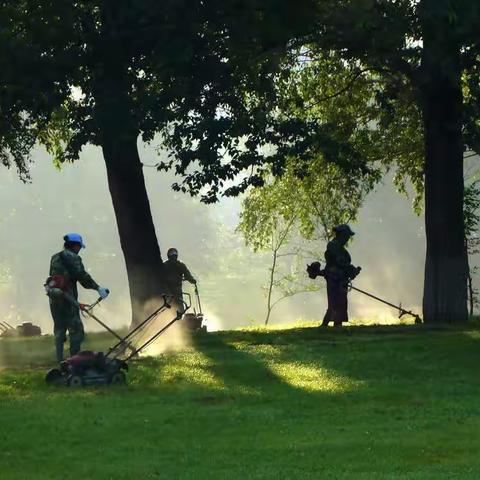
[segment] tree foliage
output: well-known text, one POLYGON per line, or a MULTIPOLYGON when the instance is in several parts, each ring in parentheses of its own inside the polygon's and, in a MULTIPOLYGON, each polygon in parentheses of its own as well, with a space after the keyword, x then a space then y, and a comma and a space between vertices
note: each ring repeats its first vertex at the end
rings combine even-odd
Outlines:
POLYGON ((246 244, 252 247, 254 252, 265 251, 271 253, 271 264, 269 268, 268 283, 266 287, 267 309, 265 324, 268 324, 271 313, 276 304, 287 296, 284 292, 275 301, 273 297, 274 293, 284 282, 286 274, 282 272, 283 265, 280 265, 282 258, 291 254, 288 250, 291 246, 291 242, 294 235, 299 213, 298 204, 289 202, 288 185, 282 182, 277 182, 272 184, 257 188, 251 191, 248 197, 244 199, 240 220, 237 230, 243 234, 246 244))
MULTIPOLYGON (((40 133, 49 120, 53 106, 59 104, 61 98, 68 90, 68 86, 59 82, 56 74, 60 66, 55 63, 49 53, 54 46, 62 44, 57 27, 61 26, 66 12, 63 3, 54 1, 36 2, 28 0, 20 0, 16 2, 3 2, 0 6, 0 162, 7 166, 15 165, 22 180, 28 180, 29 155, 40 133)), ((68 56, 68 47, 63 46, 68 56)))
MULTIPOLYGON (((424 177, 424 146, 421 89, 429 75, 422 63, 424 36, 446 20, 452 28, 452 43, 461 43, 464 54, 462 60, 465 106, 463 127, 466 149, 476 151, 479 135, 477 116, 479 93, 477 78, 478 62, 478 44, 474 32, 475 19, 480 16, 476 2, 420 2, 383 0, 310 2, 305 0, 283 8, 253 1, 241 10, 237 2, 206 3, 203 12, 209 23, 202 50, 192 49, 194 64, 202 59, 206 50, 217 53, 209 57, 208 69, 200 69, 201 74, 192 78, 190 94, 172 108, 178 116, 167 131, 166 140, 172 151, 171 160, 160 164, 160 168, 173 168, 184 179, 176 188, 196 194, 202 192, 204 201, 215 201, 220 194, 233 195, 262 183, 265 173, 282 174, 286 158, 292 156, 306 163, 319 154, 348 171, 361 175, 370 174, 381 165, 388 168, 395 165, 395 185, 405 193, 408 179, 418 192, 414 204, 420 208, 424 177), (239 29, 249 41, 238 39, 239 29), (250 6, 256 14, 245 14, 250 6)), ((447 61, 442 68, 451 68, 447 61)))
POLYGON ((472 316, 474 312, 474 308, 479 306, 480 302, 478 297, 479 295, 478 289, 474 286, 473 278, 478 274, 478 266, 470 264, 474 255, 480 254, 480 239, 478 234, 480 223, 480 182, 478 179, 470 182, 465 186, 464 203, 465 235, 465 242, 469 259, 468 289, 469 299, 469 312, 472 316))

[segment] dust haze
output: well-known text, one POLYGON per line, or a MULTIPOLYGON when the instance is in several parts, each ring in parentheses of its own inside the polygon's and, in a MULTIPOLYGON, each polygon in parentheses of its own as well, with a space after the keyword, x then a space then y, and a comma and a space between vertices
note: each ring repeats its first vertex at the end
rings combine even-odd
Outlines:
MULTIPOLYGON (((13 170, 0 169, 0 317, 13 324, 29 321, 39 324, 45 334, 53 331, 43 284, 48 272, 50 257, 62 248, 62 235, 71 231, 82 233, 87 247, 81 254, 85 264, 96 282, 111 289, 111 295, 95 313, 114 328, 129 325, 131 315, 126 274, 100 148, 86 147, 77 163, 63 166, 61 173, 55 169, 47 153, 39 149, 34 153, 31 171, 32 184, 22 184, 13 170)), ((145 175, 158 238, 163 257, 170 246, 179 248, 180 259, 185 262, 199 282, 202 304, 209 330, 224 329, 263 323, 265 308, 262 287, 268 276, 268 255, 252 253, 234 231, 237 221, 240 199, 227 199, 214 206, 203 205, 197 200, 171 190, 172 175, 158 172, 153 168, 144 168, 145 175)), ((355 281, 357 286, 420 312, 422 291, 425 244, 423 219, 412 214, 410 202, 396 193, 388 181, 369 196, 354 228, 357 234, 350 248, 354 263, 363 266, 362 275, 355 281)), ((297 320, 319 320, 325 311, 325 292, 298 295, 279 304, 271 319, 272 323, 291 323, 297 320)), ((353 292, 350 296, 350 317, 389 320, 397 313, 353 292)), ((155 164, 158 159, 153 147, 141 146, 140 153, 144 164, 155 164)), ((80 301, 90 302, 96 299, 96 292, 80 289, 80 301)), ((86 319, 86 330, 100 329, 92 320, 86 319)), ((184 291, 191 291, 187 282, 184 291)))

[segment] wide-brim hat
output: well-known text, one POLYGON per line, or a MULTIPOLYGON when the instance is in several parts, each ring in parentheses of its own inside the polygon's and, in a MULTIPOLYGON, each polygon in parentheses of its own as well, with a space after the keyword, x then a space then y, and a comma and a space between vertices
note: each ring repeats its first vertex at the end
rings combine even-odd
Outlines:
POLYGON ((340 233, 346 234, 349 236, 354 236, 355 234, 355 232, 353 232, 349 225, 345 224, 340 224, 342 225, 337 225, 337 226, 333 228, 333 232, 341 234, 340 233))

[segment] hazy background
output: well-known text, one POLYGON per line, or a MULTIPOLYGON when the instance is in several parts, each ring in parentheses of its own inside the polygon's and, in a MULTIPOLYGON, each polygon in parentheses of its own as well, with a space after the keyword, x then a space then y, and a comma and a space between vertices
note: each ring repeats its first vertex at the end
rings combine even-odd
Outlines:
MULTIPOLYGON (((47 300, 43 290, 51 255, 62 248, 62 235, 70 231, 82 233, 88 248, 81 253, 85 264, 98 284, 111 288, 111 296, 96 313, 115 327, 129 323, 130 312, 126 274, 100 149, 87 146, 77 164, 64 166, 61 172, 55 169, 48 155, 40 149, 35 152, 31 169, 32 183, 25 185, 18 179, 14 170, 0 169, 0 315, 11 322, 30 321, 40 324, 46 334, 52 331, 47 300)), ((179 248, 180 256, 198 279, 204 308, 211 329, 230 328, 261 323, 264 317, 265 299, 261 288, 268 276, 268 255, 251 253, 239 235, 234 233, 240 205, 240 199, 227 199, 214 206, 206 206, 187 196, 173 192, 170 187, 174 177, 150 168, 144 168, 160 248, 164 257, 169 246, 179 248)), ((412 214, 410 201, 398 195, 388 181, 369 196, 354 228, 357 234, 350 248, 354 262, 364 268, 355 285, 419 311, 421 304, 425 240, 422 219, 412 214)), ((271 323, 290 323, 300 320, 317 320, 323 316, 325 305, 325 292, 298 295, 280 304, 271 317, 271 323)), ((391 320, 397 313, 352 291, 350 298, 351 317, 391 320)), ((157 157, 152 147, 141 147, 141 160, 148 165, 156 163, 157 157)), ((96 298, 96 292, 81 290, 81 299, 88 302, 96 298)), ((87 321, 87 330, 96 328, 91 321, 87 321)))

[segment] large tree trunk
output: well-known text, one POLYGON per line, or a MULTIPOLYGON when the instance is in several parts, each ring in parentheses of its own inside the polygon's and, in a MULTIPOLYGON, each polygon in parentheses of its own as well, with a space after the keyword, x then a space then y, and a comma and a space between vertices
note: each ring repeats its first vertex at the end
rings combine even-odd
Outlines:
POLYGON ((463 170, 462 112, 463 100, 461 86, 460 48, 448 33, 448 25, 436 19, 426 17, 428 24, 424 24, 424 47, 421 91, 425 132, 425 218, 427 250, 426 255, 423 306, 424 321, 430 323, 461 323, 467 321, 467 285, 468 265, 464 237, 463 198, 464 189, 463 170))
POLYGON ((98 129, 99 142, 102 147, 106 166, 109 186, 117 223, 121 246, 126 264, 132 309, 132 325, 136 325, 151 312, 161 299, 161 294, 169 292, 162 278, 162 261, 153 222, 141 164, 137 147, 137 139, 139 135, 138 121, 135 117, 135 106, 132 100, 132 82, 128 69, 130 58, 125 54, 121 31, 124 20, 125 9, 120 8, 115 0, 107 0, 101 4, 101 37, 95 57, 97 63, 94 68, 93 91, 95 99, 95 122, 98 129))
POLYGON ((132 326, 136 325, 151 312, 160 301, 162 293, 168 293, 168 288, 162 278, 162 260, 154 226, 141 163, 137 146, 138 131, 130 106, 127 83, 122 81, 122 72, 109 65, 108 74, 102 77, 96 93, 97 118, 100 132, 100 141, 103 151, 106 166, 109 187, 117 223, 121 246, 126 264, 132 309, 132 326))
POLYGON ((118 227, 120 241, 125 260, 128 277, 132 310, 132 325, 138 324, 153 308, 153 304, 160 301, 160 293, 167 293, 167 288, 162 280, 161 271, 162 262, 145 185, 142 168, 137 149, 136 137, 129 138, 105 139, 103 143, 103 151, 107 170, 108 182, 118 227))

